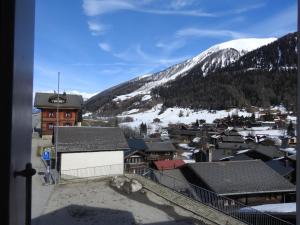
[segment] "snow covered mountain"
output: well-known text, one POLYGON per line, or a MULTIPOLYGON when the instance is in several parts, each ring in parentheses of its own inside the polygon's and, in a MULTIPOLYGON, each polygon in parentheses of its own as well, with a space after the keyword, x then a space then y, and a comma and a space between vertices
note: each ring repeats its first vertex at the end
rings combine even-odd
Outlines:
POLYGON ((134 103, 150 101, 152 97, 150 94, 152 89, 172 81, 180 77, 184 77, 192 69, 196 66, 201 69, 201 74, 205 76, 212 72, 216 71, 218 69, 223 68, 237 61, 242 56, 251 51, 275 41, 277 38, 266 38, 262 39, 252 38, 240 39, 230 41, 215 45, 204 51, 198 55, 181 63, 175 65, 156 73, 144 75, 119 85, 106 90, 94 96, 86 102, 85 107, 87 111, 96 111, 101 112, 110 107, 117 107, 118 104, 123 106, 130 105, 134 103), (128 104, 125 104, 127 100, 128 104))

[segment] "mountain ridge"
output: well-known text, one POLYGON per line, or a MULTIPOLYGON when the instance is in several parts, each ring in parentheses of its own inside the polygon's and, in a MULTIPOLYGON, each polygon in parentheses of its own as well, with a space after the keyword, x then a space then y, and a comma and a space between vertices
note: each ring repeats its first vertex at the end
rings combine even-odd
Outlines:
POLYGON ((108 110, 114 112, 114 114, 123 112, 117 108, 131 107, 133 103, 140 101, 144 98, 148 100, 152 98, 151 94, 153 89, 171 82, 181 77, 183 77, 197 65, 197 68, 201 67, 202 75, 204 76, 217 70, 225 67, 231 64, 250 51, 267 44, 274 42, 277 38, 270 38, 258 39, 251 38, 247 39, 241 39, 233 40, 215 45, 202 52, 196 56, 181 63, 176 64, 156 73, 140 76, 110 88, 94 96, 85 103, 85 109, 88 111, 103 113, 108 110))

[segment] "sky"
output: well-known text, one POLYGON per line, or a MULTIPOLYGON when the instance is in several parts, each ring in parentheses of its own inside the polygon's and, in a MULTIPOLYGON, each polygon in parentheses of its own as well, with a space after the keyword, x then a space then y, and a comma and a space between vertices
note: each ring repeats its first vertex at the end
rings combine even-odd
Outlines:
POLYGON ((34 92, 41 91, 52 91, 57 89, 57 75, 60 71, 60 90, 69 93, 80 93, 87 97, 128 80, 146 74, 156 72, 197 55, 211 46, 222 42, 240 38, 254 37, 258 38, 275 37, 280 37, 290 32, 296 31, 297 23, 297 0, 169 0, 36 0, 35 41, 34 76, 34 92))

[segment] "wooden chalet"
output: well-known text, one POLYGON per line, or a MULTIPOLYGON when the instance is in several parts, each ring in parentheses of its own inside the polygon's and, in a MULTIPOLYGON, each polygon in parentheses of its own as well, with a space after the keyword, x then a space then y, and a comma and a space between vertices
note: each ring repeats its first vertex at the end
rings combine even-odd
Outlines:
POLYGON ((126 140, 130 149, 124 152, 124 158, 125 170, 128 172, 137 173, 144 170, 149 167, 148 166, 147 156, 145 153, 145 149, 146 151, 147 147, 143 139, 131 138, 126 140))
POLYGON ((172 160, 176 151, 172 143, 170 142, 147 142, 146 144, 147 148, 145 151, 146 156, 147 154, 147 159, 150 163, 152 161, 163 160, 172 160))
POLYGON ((81 112, 83 101, 82 96, 78 95, 72 95, 64 93, 59 95, 52 93, 36 93, 35 98, 34 107, 35 107, 41 110, 41 136, 46 135, 53 135, 53 127, 57 125, 60 126, 74 126, 81 122, 81 112), (58 108, 58 121, 58 125, 57 122, 57 106, 58 108))

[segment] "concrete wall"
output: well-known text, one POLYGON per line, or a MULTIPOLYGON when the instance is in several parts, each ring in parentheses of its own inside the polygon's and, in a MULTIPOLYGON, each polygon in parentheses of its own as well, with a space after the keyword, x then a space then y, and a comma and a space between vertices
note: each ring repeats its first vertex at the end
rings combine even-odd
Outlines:
POLYGON ((124 160, 123 151, 104 151, 100 152, 92 152, 70 153, 61 153, 61 179, 84 178, 84 177, 105 176, 123 174, 124 166, 124 160))

